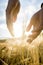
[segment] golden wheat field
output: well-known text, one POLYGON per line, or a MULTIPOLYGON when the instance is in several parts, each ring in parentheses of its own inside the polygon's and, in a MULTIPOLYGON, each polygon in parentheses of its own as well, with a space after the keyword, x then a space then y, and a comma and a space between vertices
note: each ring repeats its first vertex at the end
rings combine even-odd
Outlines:
POLYGON ((3 40, 0 40, 0 65, 43 65, 43 33, 42 33, 30 44, 25 41, 18 39, 20 40, 14 39, 9 39, 5 40, 7 39, 3 40), (22 42, 21 43, 21 41, 22 41, 22 42))

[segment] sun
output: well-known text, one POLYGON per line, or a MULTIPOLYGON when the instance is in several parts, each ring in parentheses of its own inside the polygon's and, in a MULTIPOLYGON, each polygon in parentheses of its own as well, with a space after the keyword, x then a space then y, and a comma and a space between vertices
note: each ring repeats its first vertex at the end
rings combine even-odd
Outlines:
POLYGON ((16 38, 22 37, 22 25, 18 22, 14 22, 16 23, 13 23, 14 35, 15 39, 16 38))

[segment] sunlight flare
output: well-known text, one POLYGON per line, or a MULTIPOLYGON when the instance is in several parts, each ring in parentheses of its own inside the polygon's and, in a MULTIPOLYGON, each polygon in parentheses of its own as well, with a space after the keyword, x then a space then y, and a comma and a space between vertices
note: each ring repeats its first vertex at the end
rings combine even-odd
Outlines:
POLYGON ((18 22, 17 24, 17 22, 13 24, 14 33, 14 37, 18 38, 22 36, 22 25, 18 22))

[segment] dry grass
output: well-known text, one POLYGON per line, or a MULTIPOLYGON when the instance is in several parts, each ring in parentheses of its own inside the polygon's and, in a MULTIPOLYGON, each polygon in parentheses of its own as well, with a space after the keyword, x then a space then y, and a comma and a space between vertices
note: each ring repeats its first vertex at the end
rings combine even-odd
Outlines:
POLYGON ((0 44, 0 59, 1 57, 0 61, 2 58, 3 61, 9 65, 25 65, 23 64, 27 65, 25 64, 29 65, 27 64, 32 63, 31 53, 28 49, 28 47, 24 46, 23 47, 21 46, 16 45, 12 46, 11 45, 6 43, 7 44, 4 43, 2 44, 0 44))
POLYGON ((0 65, 42 65, 40 64, 38 63, 42 63, 42 64, 43 65, 43 39, 43 35, 40 35, 39 37, 32 42, 32 44, 27 44, 29 43, 23 42, 23 41, 19 43, 19 42, 14 40, 14 39, 3 40, 3 42, 1 39, 0 44, 0 65), (40 61, 39 62, 39 60, 40 60, 40 61))

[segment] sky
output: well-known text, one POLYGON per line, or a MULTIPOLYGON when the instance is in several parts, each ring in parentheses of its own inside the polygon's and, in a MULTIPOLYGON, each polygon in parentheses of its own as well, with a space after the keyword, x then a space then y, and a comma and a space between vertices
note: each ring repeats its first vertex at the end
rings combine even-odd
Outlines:
MULTIPOLYGON (((25 23, 25 25, 30 22, 30 20, 33 14, 39 10, 40 8, 41 2, 42 4, 43 0, 20 0, 21 6, 20 11, 18 15, 17 22, 20 24, 18 26, 22 24, 23 23, 25 23)), ((6 24, 6 9, 8 2, 8 0, 0 0, 0 39, 5 38, 11 37, 11 34, 10 34, 6 24)), ((15 25, 15 27, 16 27, 16 26, 15 25)), ((18 27, 18 29, 19 29, 19 28, 18 27)))

